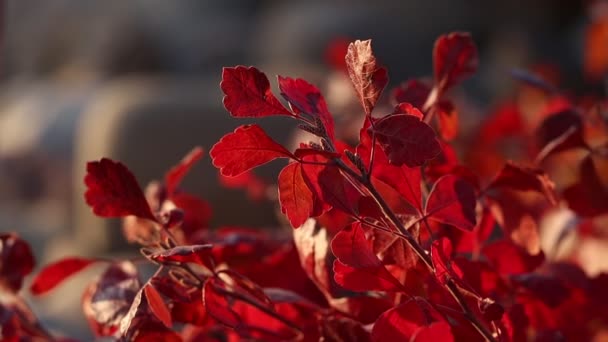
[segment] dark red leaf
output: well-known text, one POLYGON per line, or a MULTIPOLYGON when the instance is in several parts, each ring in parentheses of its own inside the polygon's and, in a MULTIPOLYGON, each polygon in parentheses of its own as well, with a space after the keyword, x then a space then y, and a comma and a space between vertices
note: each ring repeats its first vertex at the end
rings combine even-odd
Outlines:
MULTIPOLYGON (((347 213, 355 214, 354 209, 360 195, 351 183, 347 181, 336 165, 331 165, 309 164, 303 163, 302 168, 303 177, 308 187, 312 192, 314 197, 317 199, 314 212, 317 216, 333 207, 347 213)), ((318 156, 308 156, 304 161, 319 163, 329 163, 325 158, 318 156)))
MULTIPOLYGON (((425 123, 420 120, 421 115, 397 114, 391 114, 376 121, 371 129, 375 132, 377 140, 380 145, 387 156, 391 164, 398 166, 405 164, 409 167, 416 167, 437 156, 440 152, 440 146, 433 129, 425 123)), ((409 112, 417 113, 419 111, 411 107, 409 112)))
POLYGON ((416 108, 422 109, 431 91, 431 87, 424 83, 416 79, 410 79, 402 84, 394 90, 393 95, 394 100, 398 103, 408 103, 412 104, 416 108))
POLYGON ((302 167, 300 163, 294 162, 286 166, 280 173, 278 179, 278 183, 279 201, 281 206, 281 210, 287 217, 294 228, 300 227, 307 219, 313 215, 314 211, 314 196, 312 192, 308 187, 303 177, 302 171, 302 167))
POLYGON ((425 208, 425 215, 430 218, 445 224, 449 224, 461 229, 470 231, 475 227, 476 223, 475 206, 476 208, 476 197, 474 189, 468 182, 458 177, 451 175, 446 175, 437 180, 430 192, 425 208))
POLYGON ((30 288, 31 293, 35 295, 41 295, 51 290, 61 283, 66 279, 82 270, 88 266, 98 261, 97 259, 73 258, 66 258, 47 265, 37 274, 30 288))
POLYGON ((209 152, 213 161, 213 165, 219 168, 222 175, 229 176, 236 176, 248 170, 271 161, 275 159, 284 157, 293 158, 294 156, 282 146, 269 137, 259 125, 244 125, 239 127, 232 133, 227 134, 217 143, 213 147, 209 152))
POLYGON ((349 75, 353 85, 367 115, 370 115, 376 103, 382 92, 388 83, 388 77, 387 70, 378 64, 371 48, 371 40, 360 41, 358 40, 349 45, 345 58, 349 75))
POLYGON ((333 118, 328 109, 325 100, 318 89, 313 85, 302 79, 295 79, 279 76, 278 78, 279 88, 283 97, 293 106, 299 111, 320 119, 330 139, 334 140, 334 123, 333 118))
POLYGON ((145 219, 156 220, 143 193, 133 174, 121 163, 103 157, 100 161, 91 162, 87 163, 87 173, 84 180, 87 187, 85 194, 86 203, 91 207, 96 215, 103 217, 121 217, 132 215, 145 219))
POLYGON ((373 341, 418 341, 422 342, 429 341, 455 341, 449 323, 429 303, 422 299, 414 298, 394 308, 387 311, 377 319, 372 331, 372 337, 373 341))
POLYGON ((573 185, 565 189, 563 195, 567 202, 569 207, 579 215, 585 217, 592 217, 608 213, 608 190, 601 180, 592 157, 586 157, 581 163, 579 167, 579 181, 573 185))
POLYGON ((433 52, 434 78, 436 86, 443 92, 454 85, 476 72, 478 63, 477 49, 469 33, 454 32, 449 34, 440 36, 435 43, 433 52))
POLYGON ((543 155, 538 157, 541 159, 551 154, 575 148, 587 149, 588 146, 584 139, 583 132, 583 124, 581 116, 572 108, 566 108, 547 117, 540 125, 536 132, 538 139, 538 145, 543 148, 543 155))
POLYGON ((359 292, 374 291, 399 292, 405 291, 403 287, 399 282, 384 266, 372 267, 365 267, 357 268, 346 265, 338 260, 335 259, 333 269, 334 273, 334 280, 341 286, 346 289, 359 292))
POLYGON ((546 173, 540 169, 516 165, 515 163, 509 161, 503 168, 498 175, 487 188, 489 190, 501 188, 504 188, 521 191, 535 191, 544 195, 551 204, 557 204, 557 196, 555 192, 555 186, 546 173))
POLYGON ((35 260, 31 249, 28 243, 20 238, 15 233, 9 234, 0 234, 0 292, 5 291, 16 293, 21 289, 24 277, 31 273, 35 264, 35 260))
POLYGON ((174 192, 181 182, 184 176, 188 173, 195 163, 203 157, 204 151, 202 148, 197 146, 191 151, 176 165, 169 170, 165 175, 165 186, 170 197, 174 192))
POLYGON ((153 285, 149 284, 143 288, 146 298, 147 302, 151 310, 154 314, 166 327, 170 328, 172 325, 172 319, 171 314, 159 292, 155 289, 153 285))
POLYGON ((265 74, 253 67, 236 66, 238 67, 223 68, 222 79, 220 86, 225 95, 223 101, 225 107, 233 117, 260 117, 274 115, 282 115, 295 116, 288 109, 284 107, 272 93, 268 79, 265 74))
POLYGON ((212 257, 212 244, 205 244, 203 245, 177 246, 168 250, 161 250, 158 252, 150 255, 150 258, 155 261, 161 263, 173 262, 182 263, 195 263, 206 267, 212 270, 213 268, 211 259, 212 257))

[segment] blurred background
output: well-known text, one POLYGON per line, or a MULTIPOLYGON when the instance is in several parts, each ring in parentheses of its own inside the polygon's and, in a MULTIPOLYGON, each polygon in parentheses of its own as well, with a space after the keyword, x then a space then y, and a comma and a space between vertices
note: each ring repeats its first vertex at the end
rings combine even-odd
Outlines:
MULTIPOLYGON (((222 66, 253 65, 267 73, 274 87, 275 74, 305 78, 322 89, 334 114, 339 118, 349 115, 350 84, 346 86, 335 55, 344 41, 372 38, 376 56, 389 70, 392 87, 409 78, 432 75, 432 47, 439 34, 455 31, 470 31, 480 50, 480 71, 460 89, 462 132, 479 124, 494 103, 513 94, 514 82, 509 73, 514 68, 529 69, 541 65, 560 70, 559 82, 574 92, 587 90, 593 74, 589 59, 584 53, 591 25, 606 17, 605 6, 591 1, 509 0, 494 1, 472 0, 347 1, 149 0, 3 0, 0 39, 0 231, 15 231, 33 244, 39 265, 66 255, 120 254, 137 250, 124 244, 119 221, 95 218, 83 202, 85 161, 108 157, 122 161, 133 171, 142 186, 162 175, 196 144, 208 150, 221 136, 247 121, 235 120, 222 108, 220 84, 222 66)), ((212 226, 229 225, 268 227, 279 225, 274 202, 249 200, 243 191, 219 187, 217 173, 207 156, 186 179, 183 187, 209 201, 213 210, 212 226)), ((92 270, 33 305, 52 328, 86 340, 88 335, 79 310, 79 296, 62 296, 60 292, 79 291, 96 272, 92 270)), ((291 142, 294 125, 289 119, 270 119, 262 123, 278 141, 291 142)), ((260 178, 272 180, 279 165, 261 169, 260 178)), ((338 119, 347 135, 348 119, 338 119)))

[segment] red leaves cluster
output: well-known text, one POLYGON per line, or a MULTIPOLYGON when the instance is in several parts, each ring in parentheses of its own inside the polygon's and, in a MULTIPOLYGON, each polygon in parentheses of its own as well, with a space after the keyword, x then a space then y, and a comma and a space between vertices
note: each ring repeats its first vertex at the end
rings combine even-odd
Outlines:
MULTIPOLYGON (((535 165, 509 162, 490 180, 462 164, 450 142, 458 133, 458 112, 449 97, 449 90, 474 73, 478 65, 476 48, 469 34, 455 32, 438 38, 433 53, 433 83, 410 79, 392 92, 396 109, 380 117, 375 109, 388 82, 387 72, 373 54, 370 41, 357 41, 348 45, 344 65, 362 108, 363 125, 357 146, 348 146, 335 132, 332 115, 320 91, 305 80, 278 76, 278 86, 285 105, 272 93, 268 77, 254 67, 224 68, 221 85, 226 109, 235 117, 289 116, 298 122, 298 128, 314 136, 292 152, 275 141, 257 124, 242 125, 210 148, 210 157, 224 178, 236 177, 233 186, 243 187, 251 178, 251 169, 280 158, 289 160, 278 176, 278 199, 281 210, 293 228, 290 236, 236 227, 207 228, 210 211, 205 202, 180 190, 181 181, 204 153, 197 147, 166 173, 163 183, 154 182, 142 191, 132 173, 122 164, 105 158, 87 165, 85 200, 97 216, 124 217, 126 238, 140 245, 142 257, 159 267, 151 277, 143 279, 133 261, 67 258, 48 265, 39 272, 30 289, 36 296, 48 292, 72 275, 95 263, 107 269, 84 290, 83 310, 95 335, 126 340, 228 340, 437 341, 514 341, 545 338, 596 339, 608 328, 607 275, 588 276, 575 263, 555 262, 540 248, 538 224, 548 210, 566 206, 584 222, 587 230, 600 225, 601 216, 608 213, 605 170, 606 146, 588 143, 586 120, 569 102, 557 101, 536 130, 538 153, 535 165), (542 167, 542 162, 573 150, 583 153, 575 181, 560 187, 542 167)), ((0 285, 15 294, 34 265, 28 245, 14 235, 3 235, 0 285)), ((21 305, 0 305, 3 336, 50 336, 32 319, 25 319, 21 305)))

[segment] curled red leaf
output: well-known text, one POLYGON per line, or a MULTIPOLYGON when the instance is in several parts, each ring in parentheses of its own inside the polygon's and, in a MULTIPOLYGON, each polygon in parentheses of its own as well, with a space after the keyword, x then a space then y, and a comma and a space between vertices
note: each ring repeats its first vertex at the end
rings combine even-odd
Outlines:
POLYGON ((64 281, 64 280, 80 271, 99 260, 95 259, 76 258, 69 257, 47 265, 38 273, 30 287, 30 291, 35 295, 41 295, 53 289, 64 281))
POLYGON ((239 127, 232 133, 227 134, 217 143, 213 147, 209 153, 213 161, 213 165, 219 168, 223 176, 236 176, 248 170, 281 157, 293 158, 293 154, 269 137, 259 125, 244 125, 239 127))
POLYGON ((167 189, 167 193, 171 195, 179 185, 184 177, 190 170, 198 160, 202 158, 204 154, 204 150, 200 147, 197 146, 192 150, 176 165, 169 170, 165 175, 165 185, 167 189))
POLYGON ((477 49, 469 33, 454 32, 449 34, 440 36, 435 43, 433 53, 434 75, 435 84, 442 92, 455 85, 476 72, 478 64, 478 56, 477 49))
POLYGON ((103 157, 101 160, 87 163, 87 173, 84 180, 87 187, 85 194, 86 203, 92 208, 94 213, 98 216, 105 217, 122 217, 132 215, 145 219, 156 220, 144 195, 135 177, 128 168, 121 163, 103 157))
POLYGON ((236 66, 238 67, 223 68, 222 79, 220 86, 225 96, 222 103, 232 116, 239 117, 261 117, 273 115, 285 115, 294 116, 291 112, 281 104, 277 98, 272 93, 268 79, 265 74, 254 67, 236 66))

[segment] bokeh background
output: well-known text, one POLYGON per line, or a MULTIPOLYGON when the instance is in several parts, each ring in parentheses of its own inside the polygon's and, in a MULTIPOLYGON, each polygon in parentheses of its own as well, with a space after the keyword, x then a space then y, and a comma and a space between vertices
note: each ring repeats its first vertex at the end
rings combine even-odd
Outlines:
MULTIPOLYGON (((0 231, 15 231, 33 244, 39 265, 66 255, 121 255, 137 251, 123 242, 119 221, 95 218, 83 201, 85 161, 108 157, 124 161, 143 185, 158 178, 196 144, 208 150, 222 135, 247 121, 232 120, 222 107, 219 85, 222 66, 255 65, 272 79, 276 74, 305 78, 322 89, 344 135, 348 135, 351 91, 337 65, 336 52, 348 40, 371 38, 377 58, 388 67, 392 87, 409 78, 432 75, 432 47, 437 35, 455 30, 470 31, 480 50, 480 71, 458 91, 463 135, 479 126, 496 103, 514 94, 517 81, 510 76, 513 68, 541 70, 547 77, 575 92, 601 89, 601 82, 589 82, 606 67, 586 50, 593 25, 606 20, 606 3, 601 1, 500 0, 496 1, 472 0, 287 1, 213 0, 3 0, 0 39, 0 231)), ((209 201, 214 211, 212 225, 244 225, 258 227, 273 227, 281 224, 272 201, 251 201, 243 191, 223 188, 207 156, 185 181, 184 187, 209 201)), ((96 272, 95 268, 72 280, 49 296, 29 301, 48 325, 71 336, 90 339, 79 309, 80 291, 96 272)), ((269 118, 263 124, 277 140, 288 143, 293 139, 294 127, 290 120, 269 118)), ((271 180, 277 167, 269 166, 258 175, 263 179, 271 180)))

